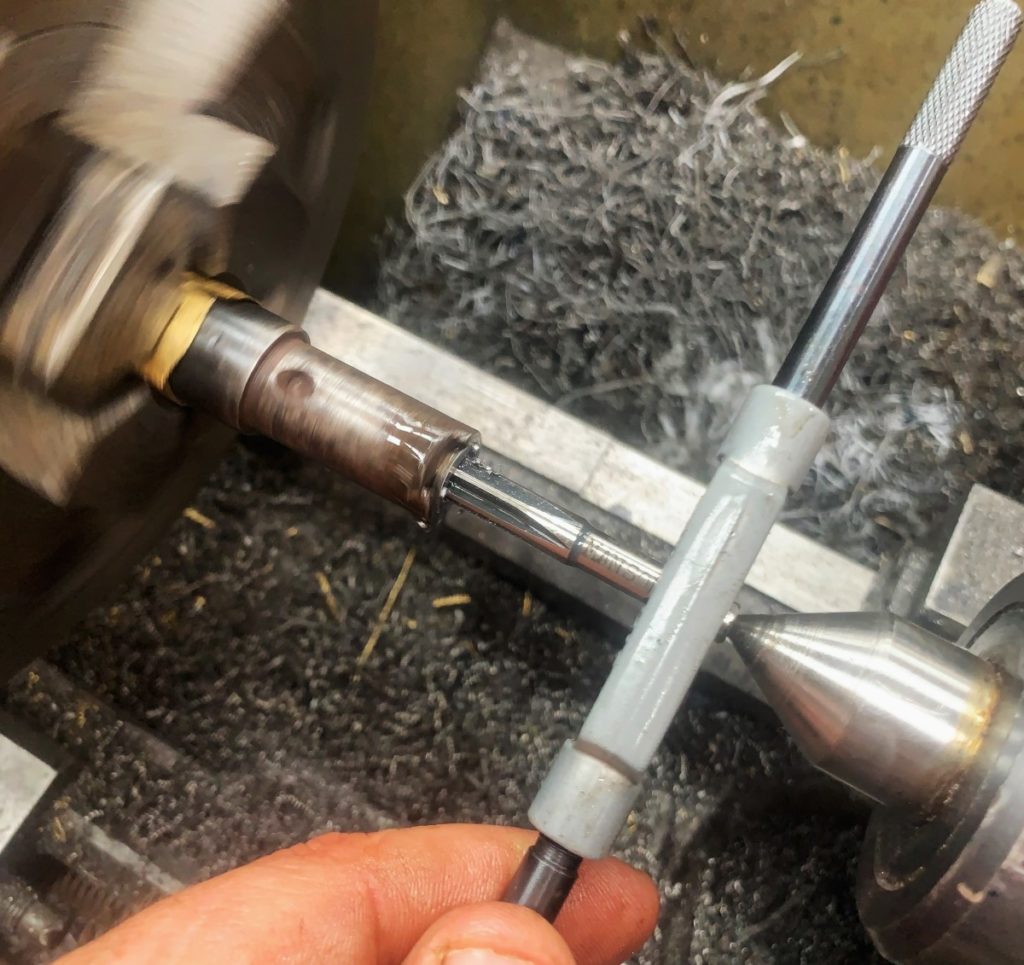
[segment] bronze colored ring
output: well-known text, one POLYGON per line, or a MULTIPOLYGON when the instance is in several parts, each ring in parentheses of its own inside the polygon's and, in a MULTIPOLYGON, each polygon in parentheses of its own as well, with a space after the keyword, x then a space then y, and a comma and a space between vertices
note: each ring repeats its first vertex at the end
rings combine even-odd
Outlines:
POLYGON ((218 301, 250 301, 249 297, 221 282, 189 274, 183 281, 178 302, 150 355, 140 367, 140 374, 149 384, 168 397, 178 402, 169 388, 169 381, 172 373, 192 344, 213 305, 218 301))

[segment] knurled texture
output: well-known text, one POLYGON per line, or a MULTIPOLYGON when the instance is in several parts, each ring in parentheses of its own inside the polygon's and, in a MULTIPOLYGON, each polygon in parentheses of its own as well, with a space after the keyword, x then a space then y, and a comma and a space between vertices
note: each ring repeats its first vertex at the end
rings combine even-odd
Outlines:
POLYGON ((975 7, 904 140, 904 145, 921 147, 949 162, 953 159, 1015 40, 1021 28, 1022 16, 1020 8, 1013 0, 984 0, 975 7))

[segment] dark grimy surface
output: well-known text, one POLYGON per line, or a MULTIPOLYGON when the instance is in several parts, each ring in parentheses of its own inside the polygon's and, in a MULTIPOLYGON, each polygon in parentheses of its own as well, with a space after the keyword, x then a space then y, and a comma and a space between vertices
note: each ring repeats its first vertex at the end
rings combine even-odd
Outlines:
MULTIPOLYGON (((79 698, 31 670, 11 684, 5 705, 73 750, 84 766, 67 803, 184 880, 194 880, 327 829, 364 829, 421 822, 468 821, 523 822, 530 798, 560 742, 575 732, 606 673, 618 640, 534 597, 458 547, 422 534, 409 520, 325 473, 282 454, 238 447, 186 516, 116 598, 52 655, 54 663, 86 697, 79 698), (389 591, 412 550, 408 578, 365 666, 357 666, 389 591), (140 729, 177 751, 169 761, 139 742, 140 729)), ((864 815, 840 792, 812 773, 772 722, 754 719, 719 696, 694 693, 657 760, 642 804, 622 841, 622 854, 657 877, 664 900, 659 936, 643 954, 647 962, 861 962, 871 957, 853 906, 853 880, 864 815)))

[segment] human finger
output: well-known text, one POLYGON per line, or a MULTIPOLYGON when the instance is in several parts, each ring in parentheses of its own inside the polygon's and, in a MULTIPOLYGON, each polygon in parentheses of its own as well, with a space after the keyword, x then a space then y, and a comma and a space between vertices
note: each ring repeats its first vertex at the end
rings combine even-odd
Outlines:
MULTIPOLYGON (((536 835, 527 831, 467 825, 451 825, 359 834, 330 834, 269 856, 163 900, 67 958, 66 965, 118 962, 202 965, 223 965, 226 954, 232 962, 260 965, 285 961, 303 965, 324 962, 399 963, 433 922, 454 907, 498 899, 536 835)), ((653 929, 657 917, 658 895, 650 878, 620 862, 610 859, 584 863, 580 878, 556 924, 580 964, 593 965, 621 962, 642 945, 653 929)))

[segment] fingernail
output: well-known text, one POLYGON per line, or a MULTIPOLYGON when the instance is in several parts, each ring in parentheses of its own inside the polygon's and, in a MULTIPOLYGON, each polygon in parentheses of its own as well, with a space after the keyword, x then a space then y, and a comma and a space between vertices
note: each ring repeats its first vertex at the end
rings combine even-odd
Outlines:
POLYGON ((448 952, 443 959, 443 965, 534 965, 530 961, 520 958, 501 954, 489 949, 461 949, 448 952))

